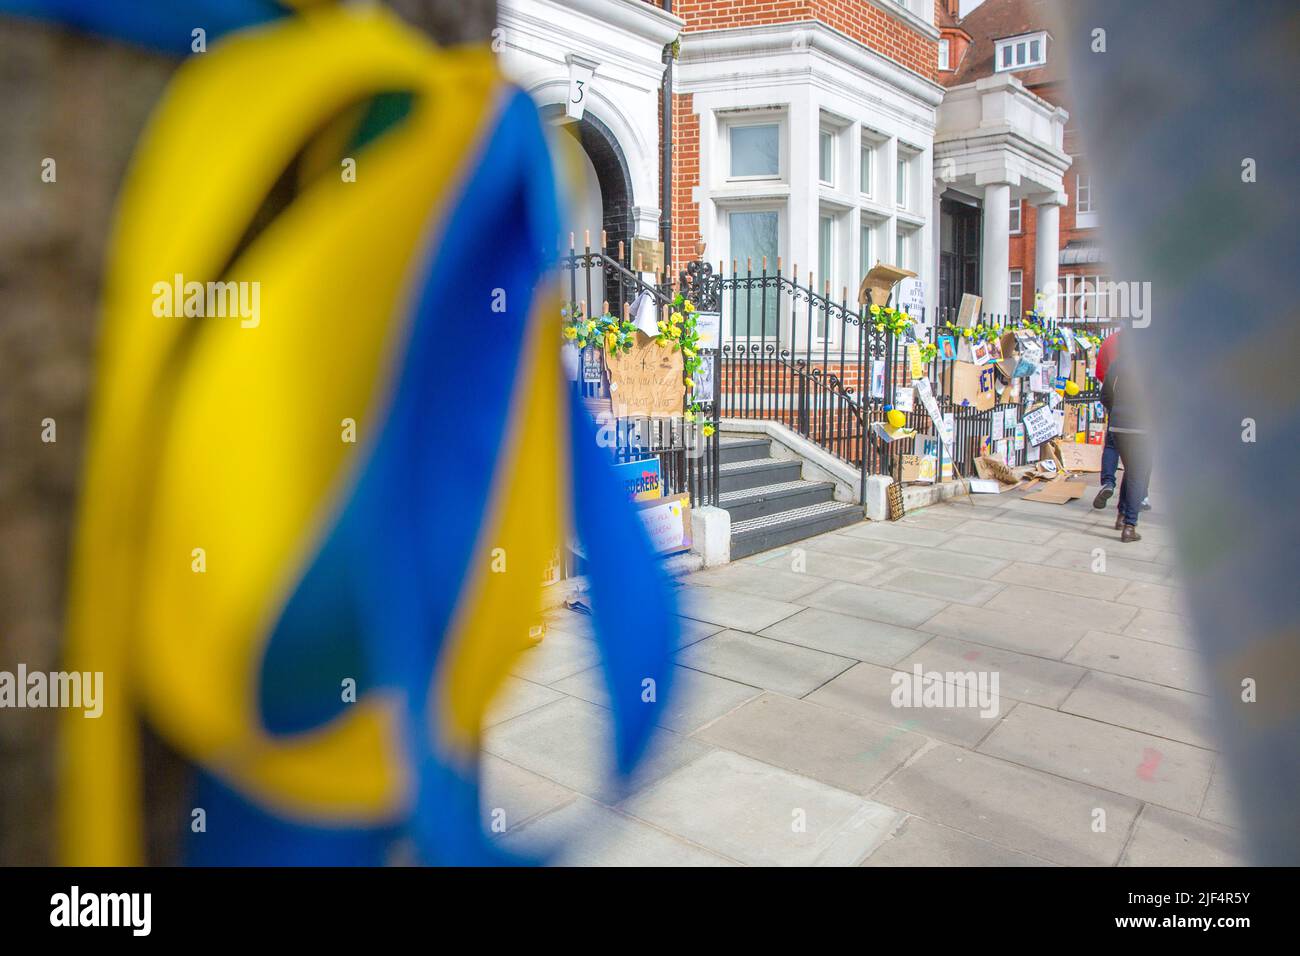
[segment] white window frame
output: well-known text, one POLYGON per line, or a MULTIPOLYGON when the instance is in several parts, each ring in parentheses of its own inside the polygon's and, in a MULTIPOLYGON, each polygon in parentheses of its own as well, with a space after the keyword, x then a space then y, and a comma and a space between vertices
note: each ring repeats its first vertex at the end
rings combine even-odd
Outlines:
POLYGON ((819 128, 818 143, 819 147, 818 156, 818 180, 820 185, 834 187, 836 179, 836 164, 835 159, 837 131, 824 125, 819 128), (824 162, 829 164, 829 178, 822 178, 824 162))
POLYGON ((1022 268, 1008 270, 1008 303, 1010 316, 1017 319, 1023 316, 1024 308, 1024 273, 1022 268))
POLYGON ((1009 233, 1015 235, 1023 233, 1023 199, 1012 199, 1010 203, 1009 218, 1009 233))
POLYGON ((1093 190, 1091 174, 1076 174, 1075 193, 1075 216, 1077 228, 1095 228, 1098 223, 1096 204, 1092 194, 1093 190))
POLYGON ((915 229, 910 230, 901 228, 896 223, 895 232, 895 243, 894 256, 896 261, 891 264, 903 269, 911 269, 910 263, 913 257, 913 239, 919 230, 915 229))
MULTIPOLYGON (((740 201, 718 203, 718 224, 725 234, 725 246, 728 254, 725 260, 729 269, 732 261, 736 261, 738 274, 743 274, 747 262, 733 254, 730 218, 733 213, 775 213, 777 217, 777 258, 784 258, 787 239, 787 204, 783 201, 772 201, 756 202, 740 201)), ((776 318, 778 330, 784 328, 782 311, 778 305, 776 318)), ((729 338, 732 330, 724 323, 719 333, 729 338)), ((775 273, 776 263, 769 258, 768 267, 769 273, 775 273)), ((762 269, 762 260, 752 263, 756 274, 762 269)), ((724 311, 730 309, 730 296, 726 296, 724 311)), ((762 341, 775 341, 776 336, 763 336, 762 341)), ((751 341, 758 341, 760 337, 755 334, 751 341)), ((735 316, 728 316, 728 321, 734 321, 735 316)))
POLYGON ((724 180, 728 183, 761 182, 777 182, 783 180, 786 172, 785 123, 781 115, 768 115, 760 118, 724 118, 726 149, 725 175, 724 180), (777 172, 772 174, 732 175, 732 130, 743 128, 766 127, 775 126, 777 131, 777 172))
POLYGON ((1010 72, 1042 66, 1047 62, 1048 33, 1041 31, 997 40, 995 46, 995 72, 1010 72), (1030 49, 1033 41, 1039 41, 1039 57, 1031 59, 1030 49), (1006 63, 1005 50, 1011 50, 1010 61, 1006 63))
POLYGON ((906 211, 910 210, 910 168, 912 161, 912 157, 900 149, 896 153, 894 203, 896 208, 906 211), (902 201, 899 200, 900 191, 902 195, 902 201))
POLYGON ((877 165, 876 158, 878 144, 864 138, 859 145, 858 188, 859 194, 868 198, 874 197, 877 165), (866 190, 862 188, 864 158, 866 167, 866 190))
POLYGON ((938 42, 938 63, 937 68, 941 71, 951 71, 950 58, 951 43, 949 39, 945 38, 941 38, 938 42))

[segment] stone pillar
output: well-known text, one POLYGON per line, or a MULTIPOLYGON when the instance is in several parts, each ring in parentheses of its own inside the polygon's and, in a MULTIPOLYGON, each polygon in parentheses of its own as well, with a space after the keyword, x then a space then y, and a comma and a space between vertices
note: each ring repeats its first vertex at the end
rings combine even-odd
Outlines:
POLYGON ((1044 314, 1055 317, 1057 309, 1057 290, 1059 255, 1059 218, 1060 204, 1057 197, 1053 197, 1048 201, 1035 204, 1037 224, 1035 242, 1035 291, 1044 293, 1045 298, 1034 307, 1044 314))
POLYGON ((984 312, 996 315, 1005 315, 1009 308, 1008 272, 1009 264, 1009 218, 1010 184, 1003 182, 986 184, 984 192, 982 251, 982 271, 981 286, 984 312))

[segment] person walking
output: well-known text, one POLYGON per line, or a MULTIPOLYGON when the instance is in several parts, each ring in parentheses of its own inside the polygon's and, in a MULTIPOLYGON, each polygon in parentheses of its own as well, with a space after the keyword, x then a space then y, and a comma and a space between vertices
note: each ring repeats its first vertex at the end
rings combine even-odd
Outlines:
MULTIPOLYGON (((1104 440, 1100 474, 1101 487, 1092 504, 1095 509, 1103 509, 1115 491, 1116 483, 1116 473, 1119 461, 1119 454, 1114 441, 1114 432, 1108 425, 1104 440)), ((1108 369, 1114 357, 1122 330, 1107 337, 1099 348, 1095 364, 1095 378, 1104 385, 1108 369)))
POLYGON ((1103 384, 1101 400, 1108 414, 1108 436, 1113 435, 1115 447, 1124 471, 1119 488, 1118 513, 1115 526, 1121 533, 1121 543, 1128 543, 1142 540, 1137 531, 1138 517, 1147 494, 1152 465, 1148 438, 1144 424, 1140 390, 1132 350, 1118 351, 1111 360, 1103 384))

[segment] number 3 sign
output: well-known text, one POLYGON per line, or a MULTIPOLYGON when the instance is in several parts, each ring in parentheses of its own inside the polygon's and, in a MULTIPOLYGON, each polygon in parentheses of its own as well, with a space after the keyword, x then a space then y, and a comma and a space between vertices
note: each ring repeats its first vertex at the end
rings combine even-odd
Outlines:
POLYGON ((574 120, 581 119, 584 113, 590 84, 598 63, 577 54, 570 53, 565 57, 569 68, 569 89, 566 104, 566 115, 574 120))

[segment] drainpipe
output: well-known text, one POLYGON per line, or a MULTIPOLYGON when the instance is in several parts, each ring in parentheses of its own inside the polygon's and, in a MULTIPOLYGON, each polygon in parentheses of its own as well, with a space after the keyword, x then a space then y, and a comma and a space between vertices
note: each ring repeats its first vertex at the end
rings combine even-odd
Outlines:
MULTIPOLYGON (((672 145, 673 125, 672 116, 673 52, 671 43, 664 50, 665 69, 662 86, 662 125, 661 136, 662 156, 661 237, 664 253, 665 271, 671 273, 672 253, 672 145)), ((663 0, 663 10, 672 14, 672 0, 663 0)))

